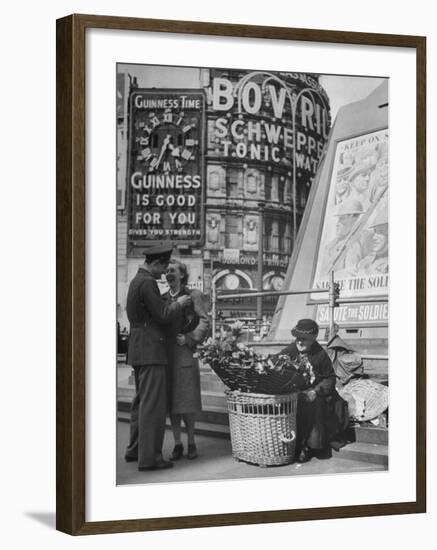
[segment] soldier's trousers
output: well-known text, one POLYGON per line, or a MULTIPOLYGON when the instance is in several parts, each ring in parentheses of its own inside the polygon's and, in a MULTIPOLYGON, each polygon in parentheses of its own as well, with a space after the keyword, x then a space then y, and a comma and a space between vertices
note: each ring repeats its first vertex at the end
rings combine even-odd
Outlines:
POLYGON ((136 394, 132 403, 130 427, 130 441, 126 451, 126 458, 138 458, 138 467, 145 467, 152 466, 162 460, 162 450, 165 428, 167 405, 167 396, 166 366, 134 366, 136 394))

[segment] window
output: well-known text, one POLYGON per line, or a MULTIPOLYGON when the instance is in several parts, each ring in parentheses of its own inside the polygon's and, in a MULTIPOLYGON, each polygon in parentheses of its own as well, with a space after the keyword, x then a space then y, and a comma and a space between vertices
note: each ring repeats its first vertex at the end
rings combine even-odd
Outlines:
POLYGON ((284 185, 284 203, 292 203, 292 184, 290 179, 286 178, 284 185))
POLYGON ((226 223, 225 244, 226 248, 241 248, 242 244, 241 240, 242 232, 242 218, 238 216, 234 215, 226 215, 226 223))
POLYGON ((271 200, 272 190, 272 185, 271 176, 268 174, 266 174, 265 177, 265 200, 269 201, 271 200))
POLYGON ((280 203, 284 205, 288 202, 287 184, 287 180, 283 177, 281 177, 278 184, 279 190, 278 189, 279 199, 280 203))
POLYGON ((227 172, 227 197, 238 197, 240 193, 239 176, 239 170, 235 169, 229 169, 227 172))
POLYGON ((278 176, 274 175, 271 179, 271 200, 277 202, 279 199, 278 184, 279 184, 278 180, 278 176))
POLYGON ((277 221, 273 221, 272 223, 271 238, 271 248, 272 252, 278 252, 279 250, 279 225, 277 221))
POLYGON ((265 216, 264 221, 264 225, 263 246, 265 251, 270 251, 271 249, 271 241, 272 223, 272 219, 265 216))
POLYGON ((285 246, 284 252, 288 254, 292 253, 291 252, 291 246, 292 242, 291 237, 291 228, 289 223, 285 223, 284 240, 284 248, 285 246))
POLYGON ((210 169, 208 175, 208 187, 211 192, 216 193, 221 190, 220 189, 220 173, 216 170, 214 169, 210 169))
POLYGON ((285 234, 284 236, 285 229, 285 225, 284 221, 279 221, 278 224, 279 229, 278 244, 278 248, 280 252, 285 252, 285 234))

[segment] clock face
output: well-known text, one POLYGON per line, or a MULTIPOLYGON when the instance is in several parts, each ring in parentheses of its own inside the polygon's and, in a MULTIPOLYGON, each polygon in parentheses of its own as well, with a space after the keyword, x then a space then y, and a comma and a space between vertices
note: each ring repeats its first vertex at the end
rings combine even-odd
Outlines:
POLYGON ((238 276, 232 273, 227 275, 226 276, 225 281, 225 285, 227 289, 232 290, 236 290, 239 286, 239 280, 238 276))
POLYGON ((204 208, 205 172, 204 141, 205 115, 205 94, 203 90, 167 90, 134 88, 129 99, 128 160, 128 179, 129 187, 127 211, 128 217, 128 246, 130 255, 141 255, 145 246, 167 239, 181 246, 199 245, 204 240, 204 208))
POLYGON ((282 278, 278 276, 274 276, 271 280, 271 284, 273 288, 275 291, 279 291, 282 289, 283 285, 283 280, 282 278))
POLYGON ((177 111, 168 109, 160 113, 151 112, 143 127, 142 134, 138 139, 141 147, 140 159, 148 173, 169 173, 182 172, 187 165, 196 161, 195 152, 199 143, 199 137, 198 118, 183 111, 177 111))

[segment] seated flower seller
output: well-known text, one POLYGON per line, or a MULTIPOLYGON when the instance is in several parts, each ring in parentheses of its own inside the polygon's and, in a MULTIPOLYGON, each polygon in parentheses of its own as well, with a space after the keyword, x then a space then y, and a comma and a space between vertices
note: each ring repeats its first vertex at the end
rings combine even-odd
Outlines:
POLYGON ((293 362, 306 364, 308 373, 305 388, 299 394, 297 410, 297 441, 296 454, 298 462, 306 462, 314 456, 325 458, 332 456, 331 448, 337 450, 345 444, 343 431, 348 427, 348 420, 347 404, 338 394, 335 388, 336 376, 330 358, 326 352, 316 340, 319 330, 317 323, 311 319, 300 319, 291 332, 296 340, 279 353, 289 356, 293 362))

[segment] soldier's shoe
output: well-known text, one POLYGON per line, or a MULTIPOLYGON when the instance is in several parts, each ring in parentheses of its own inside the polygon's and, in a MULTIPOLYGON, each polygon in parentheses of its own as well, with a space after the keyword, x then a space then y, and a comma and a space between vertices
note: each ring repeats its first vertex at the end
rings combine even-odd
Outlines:
POLYGON ((138 461, 138 457, 136 456, 132 456, 126 455, 125 457, 125 461, 128 462, 134 462, 138 461))
POLYGON ((181 459, 183 455, 183 445, 181 444, 176 444, 169 458, 171 461, 175 461, 181 459))
POLYGON ((168 469, 173 467, 173 463, 171 462, 162 460, 162 461, 155 463, 154 465, 148 466, 139 467, 138 470, 140 471, 144 471, 159 470, 168 469))

